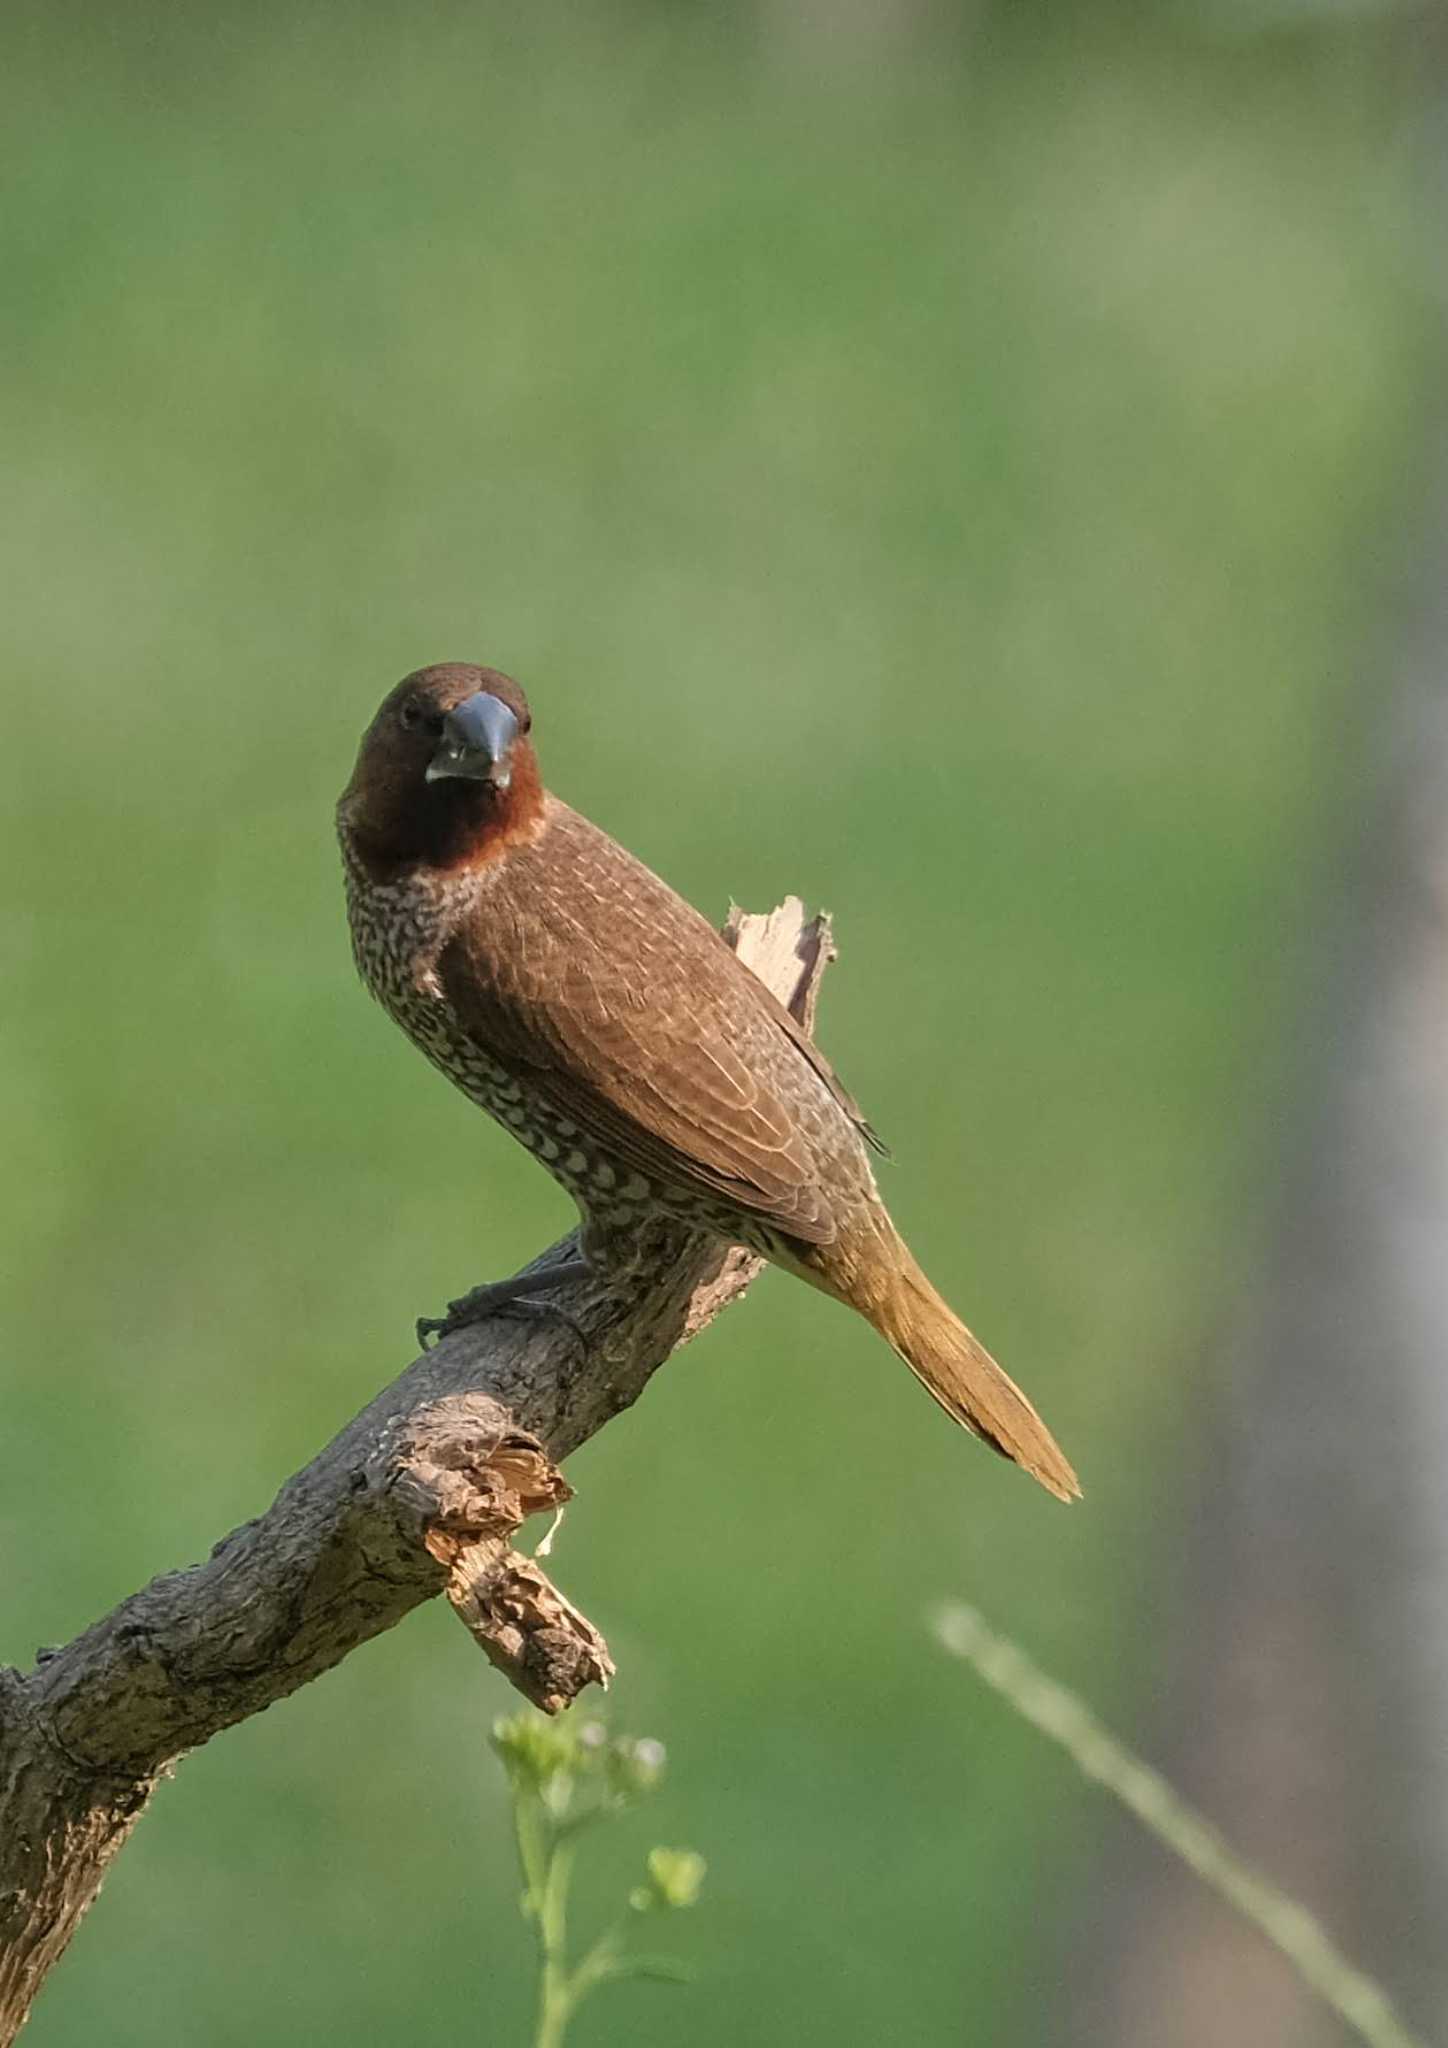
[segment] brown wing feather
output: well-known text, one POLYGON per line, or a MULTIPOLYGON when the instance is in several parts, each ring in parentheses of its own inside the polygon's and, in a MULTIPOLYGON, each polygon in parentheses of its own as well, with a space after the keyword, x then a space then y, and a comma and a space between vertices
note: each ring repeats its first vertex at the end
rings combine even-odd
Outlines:
POLYGON ((765 996, 779 1026, 824 1083, 837 1103, 850 1119, 864 1140, 882 1157, 889 1158, 891 1152, 842 1083, 827 1059, 784 1005, 761 984, 761 991, 765 996))
POLYGON ((546 830, 535 846, 516 848, 484 874, 477 911, 444 951, 437 968, 446 997, 466 1035, 514 1069, 628 1166, 756 1213, 803 1243, 824 1245, 835 1238, 834 1201, 870 1180, 861 1141, 862 1118, 823 1060, 786 1012, 694 910, 605 834, 551 799, 546 830))

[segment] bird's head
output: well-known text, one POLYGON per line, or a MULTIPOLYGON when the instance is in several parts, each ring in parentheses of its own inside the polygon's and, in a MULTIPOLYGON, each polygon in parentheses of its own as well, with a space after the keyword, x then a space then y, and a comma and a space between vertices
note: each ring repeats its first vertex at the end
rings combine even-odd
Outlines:
POLYGON ((354 773, 338 807, 341 826, 373 866, 384 867, 422 862, 445 867, 484 857, 532 831, 541 812, 543 794, 529 733, 532 716, 520 685, 496 670, 447 662, 413 672, 388 694, 363 737, 354 773))

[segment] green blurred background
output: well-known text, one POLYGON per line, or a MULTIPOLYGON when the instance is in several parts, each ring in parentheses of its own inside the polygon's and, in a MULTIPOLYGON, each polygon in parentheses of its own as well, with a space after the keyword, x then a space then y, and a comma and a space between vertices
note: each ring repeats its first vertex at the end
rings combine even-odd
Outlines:
MULTIPOLYGON (((1412 202, 1412 26, 1382 9, 578 5, 336 8, 16 8, 6 18, 0 919, 3 1307, 0 1655, 20 1664, 246 1516, 408 1357, 411 1319, 477 1278, 507 1273, 569 1221, 562 1195, 409 1051, 353 979, 329 813, 377 697, 422 661, 478 657, 525 679, 550 782, 713 913, 797 891, 835 911, 843 956, 826 989, 821 1038, 897 1154, 885 1191, 927 1267, 1037 1399, 1081 1470, 1088 1498, 1069 1515, 951 1431, 869 1332, 778 1274, 659 1376, 641 1406, 579 1454, 556 1570, 619 1657, 614 1722, 669 1744, 669 1785, 599 1879, 616 1888, 650 1839, 694 1843, 710 1860, 707 1900, 682 1933, 700 1982, 609 1993, 580 2022, 579 2043, 1036 2040, 1100 1817, 1091 1797, 927 1638, 930 1602, 964 1593, 1131 1730, 1152 1695, 1166 1584, 1219 1396, 1216 1335, 1260 1241, 1260 1170, 1282 1112, 1305 931, 1355 797, 1363 648, 1411 495, 1431 356, 1412 202)), ((524 2040, 530 1976, 487 1724, 511 1697, 433 1608, 185 1765, 143 1824, 30 2023, 34 2044, 524 2040)))

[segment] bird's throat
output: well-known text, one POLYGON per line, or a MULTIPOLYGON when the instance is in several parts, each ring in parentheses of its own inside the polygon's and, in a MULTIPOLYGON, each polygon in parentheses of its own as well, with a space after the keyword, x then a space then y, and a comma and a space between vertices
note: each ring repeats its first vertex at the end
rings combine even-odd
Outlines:
POLYGON ((405 789, 353 791, 343 803, 343 824, 362 863, 374 880, 383 881, 403 869, 426 868, 445 875, 500 859, 512 846, 534 840, 543 826, 544 794, 532 748, 519 748, 514 755, 509 786, 453 777, 405 789))

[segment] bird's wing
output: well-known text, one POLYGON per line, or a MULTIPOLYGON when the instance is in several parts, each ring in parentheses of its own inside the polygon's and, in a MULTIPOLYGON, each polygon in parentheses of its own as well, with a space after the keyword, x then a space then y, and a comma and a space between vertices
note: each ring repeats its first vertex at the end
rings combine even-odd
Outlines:
POLYGON ((761 983, 777 1025, 810 1065, 865 1141, 879 1155, 887 1159, 891 1157, 890 1149, 874 1129, 827 1059, 789 1010, 761 983))
POLYGON ((633 1170, 755 1213, 802 1243, 826 1244, 836 1236, 832 1210, 845 1188, 868 1183, 858 1112, 799 1027, 691 906, 604 834, 558 804, 538 845, 512 850, 483 885, 477 910, 443 953, 437 967, 446 999, 464 1033, 534 1085, 562 1113, 633 1170))

